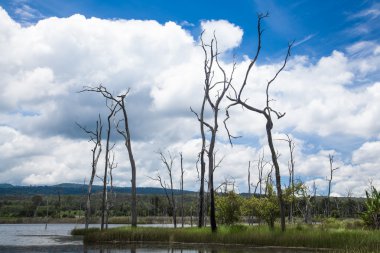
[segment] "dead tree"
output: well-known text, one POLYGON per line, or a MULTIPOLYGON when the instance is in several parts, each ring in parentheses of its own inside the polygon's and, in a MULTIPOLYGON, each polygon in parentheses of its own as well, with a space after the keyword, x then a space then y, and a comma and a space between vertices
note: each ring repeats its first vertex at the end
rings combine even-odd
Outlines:
MULTIPOLYGON (((90 140, 94 145, 92 149, 91 148, 92 156, 92 165, 91 163, 92 170, 91 175, 88 186, 87 193, 86 209, 85 218, 85 229, 88 229, 90 217, 91 217, 91 201, 92 187, 94 179, 96 175, 98 161, 101 153, 102 151, 101 141, 102 137, 102 124, 100 115, 99 114, 99 118, 96 122, 96 130, 94 131, 88 130, 77 123, 78 126, 86 133, 90 136, 90 140)), ((59 196, 59 203, 60 201, 60 194, 59 196)))
POLYGON ((200 189, 198 193, 198 206, 197 204, 198 209, 198 225, 197 223, 198 228, 205 226, 206 226, 206 222, 205 219, 207 215, 205 213, 207 210, 206 206, 207 206, 208 193, 205 198, 205 189, 204 185, 207 180, 205 178, 205 170, 204 155, 203 158, 203 163, 204 167, 199 170, 199 163, 201 163, 202 165, 201 158, 201 151, 198 155, 198 158, 196 162, 197 177, 200 183, 200 189), (203 176, 202 174, 202 170, 203 169, 203 176), (202 209, 202 213, 199 213, 201 211, 202 209))
POLYGON ((326 214, 328 218, 330 215, 330 197, 332 185, 333 175, 334 171, 338 170, 339 168, 340 167, 333 168, 334 156, 330 154, 329 155, 330 173, 330 177, 326 179, 328 182, 328 191, 326 207, 326 214))
MULTIPOLYGON (((210 203, 210 221, 211 229, 214 233, 217 229, 215 214, 214 184, 213 178, 215 166, 214 155, 217 131, 219 126, 218 123, 219 108, 222 101, 225 96, 227 91, 231 85, 232 78, 235 68, 235 63, 233 66, 230 77, 228 77, 225 70, 220 64, 218 58, 219 54, 217 41, 215 35, 210 44, 205 44, 203 40, 203 34, 202 32, 201 41, 201 46, 203 50, 205 58, 204 63, 204 71, 205 75, 204 88, 204 95, 203 99, 207 105, 211 110, 212 117, 211 118, 211 124, 205 121, 202 114, 201 116, 193 110, 191 110, 196 116, 201 125, 209 130, 210 134, 209 139, 209 143, 207 151, 208 161, 208 182, 210 198, 209 205, 210 203), (216 70, 221 77, 221 79, 216 81, 213 80, 216 70)), ((202 106, 201 113, 204 112, 206 104, 202 106)))
POLYGON ((183 161, 183 156, 181 151, 180 153, 180 159, 181 177, 180 183, 181 197, 181 222, 183 228, 184 226, 184 187, 183 178, 184 174, 183 161))
POLYGON ((257 188, 259 188, 259 194, 261 197, 262 193, 262 186, 264 178, 263 177, 264 169, 268 163, 269 162, 264 161, 264 149, 263 152, 261 156, 259 154, 259 158, 257 162, 258 177, 258 181, 256 185, 255 186, 254 194, 258 193, 257 192, 257 188))
POLYGON ((133 154, 131 140, 131 134, 130 134, 128 118, 125 101, 126 96, 129 92, 129 89, 125 94, 121 95, 118 96, 118 104, 122 112, 123 118, 123 120, 120 120, 117 124, 117 129, 118 133, 122 135, 124 137, 125 141, 125 145, 127 149, 131 168, 131 194, 132 198, 131 205, 131 223, 132 227, 136 227, 137 225, 137 208, 136 175, 136 166, 133 154), (118 127, 120 122, 124 121, 124 128, 122 129, 118 127))
POLYGON ((110 214, 110 210, 112 209, 116 194, 113 189, 113 171, 116 167, 117 169, 117 164, 115 161, 115 154, 116 153, 112 152, 112 159, 108 158, 109 164, 109 191, 108 193, 109 197, 107 197, 106 208, 106 229, 108 229, 109 219, 110 214))
MULTIPOLYGON (((204 115, 207 98, 206 94, 203 97, 200 113, 196 115, 200 125, 201 141, 201 150, 198 156, 200 163, 200 174, 198 170, 200 183, 199 198, 199 202, 198 207, 199 205, 198 216, 198 227, 200 228, 204 226, 205 222, 204 223, 205 217, 204 215, 205 211, 205 181, 206 161, 205 163, 206 143, 205 128, 204 119, 204 115)), ((208 64, 207 53, 206 55, 204 65, 204 71, 206 76, 205 81, 205 87, 207 84, 207 80, 211 79, 211 71, 208 70, 208 64)), ((190 107, 191 112, 195 111, 190 107)), ((210 63, 212 68, 213 61, 210 63)))
MULTIPOLYGON (((107 192, 107 178, 109 162, 110 141, 111 131, 111 119, 115 116, 116 108, 117 110, 117 105, 111 102, 106 98, 106 105, 109 110, 109 113, 107 117, 107 131, 106 142, 105 159, 104 172, 104 176, 101 178, 99 177, 103 182, 102 200, 101 209, 101 230, 105 229, 104 228, 106 217, 107 192)), ((89 89, 85 89, 80 92, 89 91, 93 91, 97 92, 99 91, 89 89)))
POLYGON ((318 188, 316 184, 315 180, 313 180, 312 188, 313 198, 312 196, 313 202, 313 206, 312 204, 313 211, 312 215, 314 216, 316 214, 317 204, 317 198, 316 200, 317 194, 317 188, 318 188))
POLYGON ((129 127, 128 116, 125 101, 125 99, 129 92, 129 89, 125 92, 120 95, 116 96, 112 95, 104 86, 100 85, 97 87, 85 87, 84 91, 90 91, 100 93, 108 100, 113 102, 115 105, 115 114, 121 111, 122 115, 122 119, 116 122, 115 123, 117 131, 120 135, 122 135, 125 140, 125 145, 127 149, 131 168, 131 199, 132 197, 131 204, 131 226, 136 228, 137 224, 137 204, 136 181, 136 166, 133 154, 131 141, 131 137, 129 127), (120 128, 120 123, 124 122, 122 127, 124 128, 120 128))
POLYGON ((249 160, 248 167, 248 193, 250 197, 251 194, 251 180, 250 167, 251 163, 249 160))
POLYGON ((109 156, 110 146, 111 126, 111 119, 114 115, 117 107, 115 105, 107 106, 109 109, 109 113, 107 119, 107 131, 106 142, 105 159, 105 163, 103 181, 103 185, 102 204, 102 208, 101 227, 101 231, 102 229, 103 231, 106 218, 106 214, 107 194, 107 177, 109 165, 109 156))
POLYGON ((294 205, 295 199, 294 176, 294 166, 295 168, 294 153, 295 145, 293 139, 292 140, 288 134, 286 134, 287 138, 288 139, 278 139, 281 140, 286 141, 288 144, 290 155, 290 160, 288 164, 289 176, 289 186, 291 191, 292 199, 291 197, 291 202, 289 206, 289 215, 288 219, 291 223, 293 221, 294 205))
POLYGON ((267 196, 268 196, 268 187, 269 185, 273 185, 273 182, 272 175, 274 167, 275 166, 271 165, 271 169, 270 170, 267 174, 265 178, 265 186, 264 195, 267 196))
POLYGON ((312 223, 311 216, 312 215, 311 211, 312 207, 311 202, 312 197, 309 193, 309 188, 303 183, 301 181, 297 187, 298 193, 302 199, 304 203, 302 207, 300 202, 299 201, 297 207, 304 217, 304 221, 306 224, 310 224, 312 223))
POLYGON ((172 156, 170 152, 168 152, 168 160, 161 150, 157 153, 160 155, 160 159, 164 165, 167 171, 169 177, 170 185, 167 184, 165 180, 164 181, 158 172, 155 178, 148 176, 151 179, 159 182, 161 187, 163 188, 170 207, 172 213, 174 228, 178 227, 177 226, 176 213, 176 201, 174 195, 173 175, 172 174, 175 157, 172 156), (169 194, 168 189, 169 187, 170 192, 169 194))
POLYGON ((234 106, 239 105, 248 110, 262 115, 266 118, 266 129, 268 144, 271 152, 272 160, 275 170, 276 181, 276 185, 278 200, 280 208, 281 224, 281 230, 285 232, 285 207, 282 193, 281 184, 281 180, 279 164, 278 164, 276 152, 274 146, 272 134, 273 124, 273 116, 275 116, 279 119, 286 115, 285 113, 281 113, 273 109, 270 105, 271 100, 269 94, 269 90, 272 84, 285 67, 287 63, 291 48, 293 43, 289 43, 287 51, 286 56, 282 65, 273 77, 273 78, 268 81, 266 87, 266 103, 263 109, 260 109, 247 103, 247 99, 241 97, 248 82, 248 77, 250 73, 252 68, 255 64, 258 58, 261 48, 261 38, 263 31, 261 28, 261 23, 264 18, 268 17, 268 14, 258 14, 258 23, 257 27, 258 33, 258 45, 255 56, 251 62, 246 70, 244 80, 239 90, 237 90, 233 87, 234 92, 234 96, 228 96, 228 98, 232 103, 227 107, 226 112, 226 118, 224 122, 228 133, 230 138, 230 142, 232 146, 232 139, 233 137, 228 130, 226 122, 229 118, 229 109, 234 106))

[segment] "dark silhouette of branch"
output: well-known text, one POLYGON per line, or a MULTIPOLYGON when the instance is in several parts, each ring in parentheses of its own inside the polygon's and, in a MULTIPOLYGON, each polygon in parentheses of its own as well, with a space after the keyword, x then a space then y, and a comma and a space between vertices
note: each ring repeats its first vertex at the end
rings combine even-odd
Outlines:
POLYGON ((268 13, 265 14, 258 14, 257 32, 258 36, 258 45, 255 56, 247 68, 243 82, 238 92, 233 87, 234 96, 228 95, 227 97, 231 103, 226 108, 226 117, 224 124, 228 134, 229 140, 232 146, 232 141, 233 137, 228 129, 227 120, 230 119, 230 115, 229 111, 233 106, 240 105, 244 108, 264 116, 266 120, 266 130, 269 148, 271 152, 272 160, 276 176, 276 185, 278 198, 280 207, 281 225, 282 231, 285 231, 285 204, 282 195, 280 171, 279 164, 278 164, 276 151, 274 147, 272 134, 273 123, 271 113, 275 114, 279 119, 285 116, 285 113, 281 113, 270 107, 270 100, 269 89, 273 83, 284 69, 287 64, 293 44, 293 42, 289 43, 288 46, 286 55, 282 65, 271 79, 267 83, 265 92, 266 96, 266 102, 264 108, 262 109, 247 103, 247 99, 242 99, 243 92, 248 82, 248 77, 250 74, 253 66, 256 63, 261 50, 262 40, 262 35, 263 31, 261 27, 262 20, 268 16, 268 13))

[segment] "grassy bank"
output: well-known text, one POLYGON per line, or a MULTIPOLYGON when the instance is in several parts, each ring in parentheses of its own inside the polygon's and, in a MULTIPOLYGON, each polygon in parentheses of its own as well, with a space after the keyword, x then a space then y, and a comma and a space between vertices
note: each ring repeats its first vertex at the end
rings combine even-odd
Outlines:
MULTIPOLYGON (((52 224, 58 224, 71 223, 84 224, 86 219, 82 216, 80 217, 65 217, 61 218, 49 217, 48 218, 44 217, 0 217, 0 224, 45 224, 46 222, 52 224)), ((138 217, 138 224, 172 224, 172 218, 167 216, 147 216, 145 217, 138 217)), ((109 224, 130 224, 131 221, 129 216, 116 216, 109 218, 109 224)), ((100 217, 93 217, 89 223, 96 224, 100 224, 100 217)), ((191 221, 191 217, 185 217, 185 223, 190 225, 191 221)))
POLYGON ((47 224, 45 223, 52 224, 69 224, 82 223, 83 219, 73 218, 52 218, 34 217, 0 217, 0 224, 47 224))
POLYGON ((84 242, 88 244, 109 243, 153 242, 167 243, 169 244, 178 243, 219 244, 234 244, 257 247, 267 246, 282 247, 300 247, 313 248, 336 249, 341 249, 345 252, 380 252, 380 231, 375 231, 363 230, 335 229, 320 227, 297 226, 289 227, 285 233, 281 233, 278 228, 273 231, 264 226, 233 226, 231 227, 219 227, 218 233, 211 233, 209 228, 180 228, 176 229, 170 228, 137 228, 133 229, 129 227, 113 228, 106 231, 93 230, 86 232, 83 230, 72 231, 76 234, 84 234, 84 242))

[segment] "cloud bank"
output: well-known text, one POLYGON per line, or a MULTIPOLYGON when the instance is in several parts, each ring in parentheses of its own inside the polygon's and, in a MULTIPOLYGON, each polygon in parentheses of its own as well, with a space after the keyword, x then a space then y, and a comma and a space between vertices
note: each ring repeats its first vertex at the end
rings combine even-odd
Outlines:
MULTIPOLYGON (((87 18, 79 14, 64 18, 53 17, 42 19, 35 24, 24 26, 16 22, 0 6, 0 74, 2 91, 0 97, 0 175, 2 181, 15 184, 54 184, 62 182, 82 182, 90 173, 90 144, 75 122, 90 128, 94 126, 98 113, 106 114, 105 101, 98 94, 78 93, 84 85, 94 85, 102 84, 115 94, 131 87, 127 103, 138 172, 138 186, 151 186, 157 184, 147 177, 161 169, 157 150, 169 150, 173 153, 184 152, 186 175, 185 189, 196 190, 198 186, 196 164, 200 143, 197 123, 189 108, 199 109, 202 97, 203 83, 203 53, 199 45, 199 37, 194 37, 183 27, 173 22, 161 24, 153 20, 110 20, 95 18, 87 18)), ((356 195, 363 195, 369 180, 380 187, 379 175, 380 123, 377 118, 380 113, 380 82, 378 74, 380 63, 380 45, 373 41, 359 41, 343 52, 335 51, 319 59, 312 59, 304 55, 293 56, 287 67, 271 88, 272 106, 288 114, 275 123, 275 134, 279 140, 287 133, 296 140, 296 176, 309 184, 316 180, 319 193, 323 194, 327 188, 325 179, 329 172, 328 154, 335 154, 339 168, 333 183, 334 195, 345 195, 349 189, 356 195)), ((216 185, 228 178, 233 178, 241 191, 247 191, 247 170, 249 161, 254 162, 266 146, 264 122, 260 116, 239 109, 232 112, 230 127, 234 134, 243 136, 232 148, 227 142, 224 130, 220 127, 217 160, 224 158, 215 175, 216 185)), ((226 53, 223 64, 228 70, 231 66, 230 52, 240 53, 238 47, 243 37, 243 29, 225 20, 205 20, 200 23, 201 30, 206 30, 204 40, 210 40, 215 32, 220 50, 226 53)), ((281 65, 281 60, 255 66, 244 96, 252 104, 260 108, 264 107, 265 85, 281 65)), ((116 185, 129 186, 130 173, 126 152, 120 139, 115 135, 114 140, 117 144, 115 149, 118 167, 115 171, 116 185)), ((283 184, 286 184, 288 152, 286 142, 275 140, 280 154, 283 184)), ((244 56, 238 61, 234 81, 236 88, 241 84, 250 56, 244 56)), ((258 179, 252 167, 252 182, 258 179)))

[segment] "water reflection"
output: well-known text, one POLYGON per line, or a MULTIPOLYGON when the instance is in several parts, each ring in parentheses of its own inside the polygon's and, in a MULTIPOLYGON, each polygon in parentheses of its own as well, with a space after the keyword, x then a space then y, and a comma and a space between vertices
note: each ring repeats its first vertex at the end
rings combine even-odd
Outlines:
POLYGON ((128 252, 133 253, 147 253, 151 252, 156 253, 304 253, 319 252, 315 250, 295 249, 266 248, 259 248, 235 246, 223 246, 211 247, 199 245, 197 246, 171 245, 173 246, 163 245, 133 245, 127 244, 129 245, 120 246, 116 247, 111 245, 95 246, 84 246, 84 253, 124 253, 128 252))
POLYGON ((155 245, 126 245, 118 246, 110 245, 94 246, 72 245, 63 245, 55 246, 57 245, 43 246, 0 246, 0 252, 15 253, 48 253, 52 252, 69 253, 135 253, 209 253, 279 253, 304 253, 319 252, 315 250, 309 251, 305 250, 285 249, 274 248, 270 249, 256 248, 245 248, 227 247, 220 246, 216 248, 210 248, 203 246, 194 247, 190 248, 186 246, 182 245, 183 248, 160 245, 155 245))
POLYGON ((72 224, 48 224, 47 228, 44 224, 0 224, 0 252, 15 253, 48 253, 52 252, 69 253, 124 253, 128 252, 135 253, 147 253, 151 252, 156 253, 244 253, 292 253, 290 252, 304 253, 317 252, 313 251, 289 249, 282 249, 252 248, 232 246, 226 246, 210 247, 203 245, 187 245, 175 244, 171 245, 159 244, 141 244, 109 245, 83 245, 81 237, 77 238, 70 236, 70 231, 76 227, 81 227, 84 225, 72 224))

